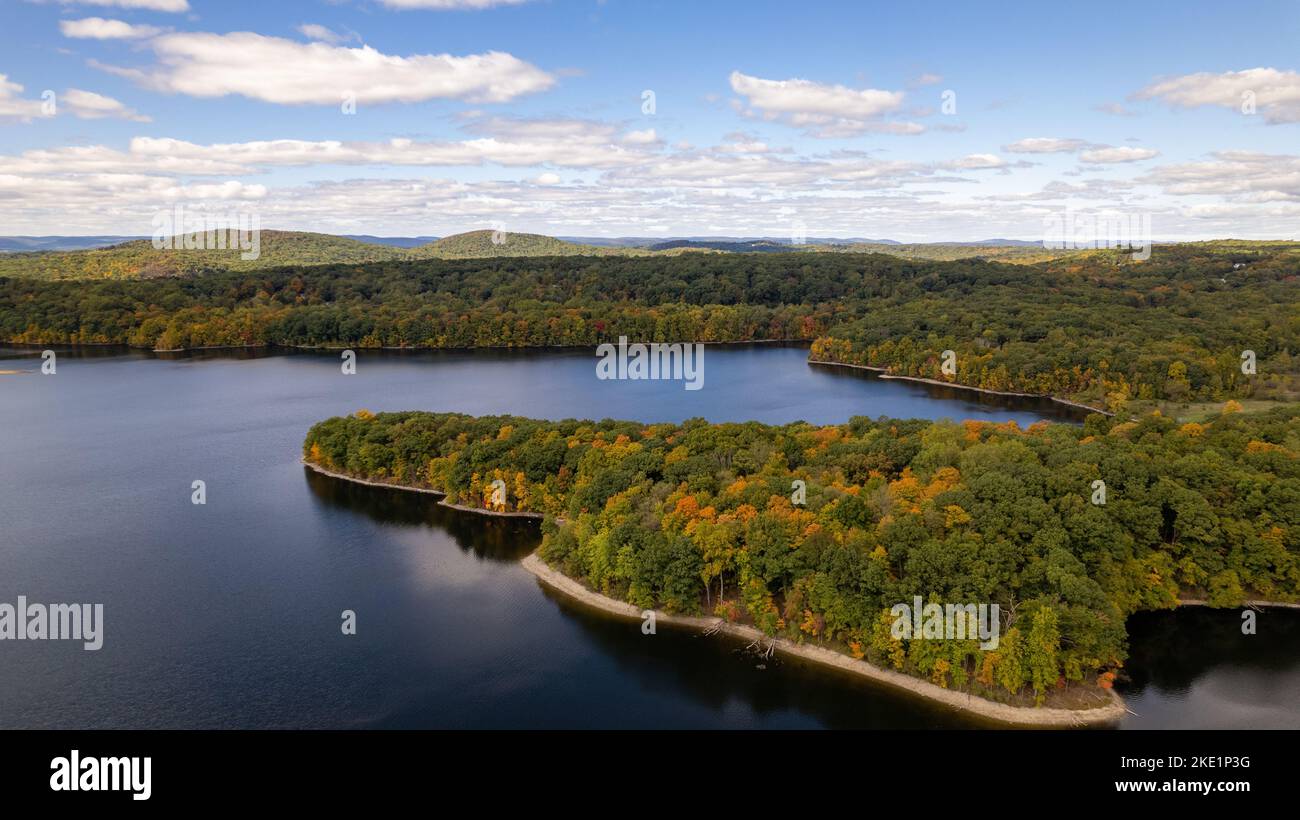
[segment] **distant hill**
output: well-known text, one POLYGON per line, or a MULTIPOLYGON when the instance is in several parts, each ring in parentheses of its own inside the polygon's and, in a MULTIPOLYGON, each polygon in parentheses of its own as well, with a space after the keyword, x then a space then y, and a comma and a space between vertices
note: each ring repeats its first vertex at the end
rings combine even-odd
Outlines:
POLYGON ((413 248, 439 240, 438 236, 396 237, 384 237, 368 235, 340 235, 344 238, 350 239, 371 244, 376 244, 402 248, 413 248))
POLYGON ((800 248, 787 243, 780 243, 769 240, 737 241, 718 241, 680 239, 657 243, 649 246, 650 250, 660 251, 686 249, 703 249, 727 252, 791 252, 800 248))
POLYGON ((412 258, 468 259, 473 258, 550 256, 622 256, 675 255, 679 253, 706 250, 686 247, 656 249, 630 246, 601 246, 575 243, 544 235, 504 231, 480 230, 453 235, 411 250, 412 258))
MULTIPOLYGON (((848 242, 833 244, 819 239, 800 246, 769 238, 684 238, 649 242, 649 246, 584 244, 538 234, 504 232, 495 235, 491 230, 472 231, 425 242, 419 237, 339 236, 307 232, 264 230, 260 234, 260 252, 257 259, 242 259, 240 249, 209 250, 155 249, 150 239, 133 239, 104 247, 75 250, 0 251, 0 276, 25 276, 49 279, 134 279, 190 275, 219 270, 247 271, 289 266, 343 265, 404 260, 555 256, 671 256, 690 253, 874 253, 927 261, 947 261, 977 258, 1017 264, 1070 260, 1105 251, 1044 250, 1040 244, 1021 240, 985 240, 980 242, 907 244, 888 242, 848 242)), ((1245 265, 1265 253, 1300 254, 1300 243, 1289 241, 1219 240, 1185 244, 1207 255, 1229 256, 1245 265)), ((121 237, 9 237, 7 241, 28 240, 30 244, 104 241, 121 237)))
POLYGON ((241 259, 241 249, 185 250, 183 237, 175 237, 182 250, 155 249, 150 239, 130 241, 104 248, 61 252, 15 253, 0 255, 0 275, 23 275, 54 279, 149 278, 190 274, 211 270, 254 270, 291 265, 347 264, 407 258, 405 249, 361 242, 343 237, 315 233, 262 230, 259 239, 258 259, 241 259))
POLYGON ((878 244, 859 243, 827 246, 804 246, 810 252, 878 253, 910 259, 933 261, 947 261, 976 258, 1012 263, 1031 263, 1049 260, 1077 252, 1070 250, 1047 250, 1039 243, 1024 242, 1011 245, 1000 245, 977 243, 878 244))
MULTIPOLYGON (((763 236, 678 236, 656 237, 579 237, 567 236, 558 238, 571 242, 606 247, 679 248, 687 247, 720 249, 729 246, 757 245, 759 251, 767 251, 769 246, 784 246, 784 250, 794 250, 792 239, 788 236, 783 237, 763 236)), ((885 239, 877 240, 858 238, 808 237, 803 243, 810 245, 842 245, 858 243, 885 244, 898 244, 895 240, 885 239)))
POLYGON ((986 239, 977 241, 955 242, 915 243, 913 244, 936 245, 986 246, 1031 247, 1042 247, 1042 240, 991 239, 986 239))
POLYGON ((684 249, 656 252, 641 248, 598 247, 566 242, 549 236, 508 232, 498 235, 499 242, 493 242, 493 230, 467 232, 412 246, 364 241, 348 237, 306 232, 261 230, 258 258, 244 260, 240 249, 184 250, 184 239, 177 239, 182 250, 154 249, 151 239, 133 240, 107 247, 88 250, 6 253, 0 255, 0 276, 28 276, 50 279, 130 279, 190 275, 216 270, 251 271, 286 266, 309 266, 426 259, 462 259, 519 256, 617 256, 672 255, 691 251, 684 249))
POLYGON ((451 259, 484 258, 502 256, 549 256, 600 255, 637 253, 638 249, 633 248, 619 249, 576 244, 545 235, 488 230, 479 230, 449 236, 413 249, 412 254, 417 258, 440 258, 451 259))
POLYGON ((45 251, 78 250, 110 246, 142 237, 133 236, 8 236, 0 237, 0 253, 45 251))

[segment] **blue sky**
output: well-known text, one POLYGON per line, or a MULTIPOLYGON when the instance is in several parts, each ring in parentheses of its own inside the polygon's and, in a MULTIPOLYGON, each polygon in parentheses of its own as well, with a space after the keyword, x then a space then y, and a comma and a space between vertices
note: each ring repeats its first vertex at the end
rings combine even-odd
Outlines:
POLYGON ((265 227, 391 235, 444 234, 490 226, 563 235, 791 235, 891 238, 915 241, 1042 237, 1045 218, 1070 211, 1148 217, 1155 238, 1300 237, 1300 3, 1135 3, 899 3, 408 0, 209 2, 205 0, 0 0, 0 214, 6 234, 150 233, 153 215, 178 203, 198 211, 255 211, 265 227), (654 92, 654 111, 644 111, 644 92, 654 92))

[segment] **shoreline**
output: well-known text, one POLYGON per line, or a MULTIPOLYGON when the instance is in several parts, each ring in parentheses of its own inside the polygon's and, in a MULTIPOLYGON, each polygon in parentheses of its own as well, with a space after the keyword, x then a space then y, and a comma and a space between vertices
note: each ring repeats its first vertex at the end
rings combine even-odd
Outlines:
POLYGON ((1214 607, 1205 599, 1180 599, 1174 609, 1185 607, 1200 607, 1216 609, 1228 609, 1253 608, 1264 609, 1271 608, 1294 609, 1300 610, 1300 603, 1281 602, 1262 600, 1246 600, 1236 607, 1214 607))
POLYGON ((308 461, 304 458, 300 460, 304 466, 320 474, 333 478, 374 487, 435 495, 440 497, 437 503, 441 506, 451 509, 491 516, 507 518, 526 518, 540 520, 546 518, 543 513, 527 511, 498 511, 471 507, 447 502, 445 492, 431 488, 416 487, 408 485, 375 481, 332 471, 308 461))
MULTIPOLYGON (((1002 704, 977 696, 943 688, 916 677, 878 667, 825 647, 795 643, 784 638, 772 638, 754 627, 726 622, 720 618, 677 615, 656 611, 656 623, 704 630, 717 627, 718 631, 738 639, 772 641, 778 649, 812 662, 846 671, 907 692, 918 697, 1004 724, 1026 727, 1077 727, 1107 725, 1119 721, 1127 712, 1123 699, 1114 690, 1106 690, 1112 701, 1107 706, 1078 710, 1043 707, 1020 707, 1002 704)), ((619 601, 591 590, 582 584, 545 564, 534 552, 522 559, 521 565, 542 583, 578 602, 611 615, 641 621, 641 611, 630 603, 619 601)), ((542 519, 544 514, 531 512, 500 512, 446 503, 446 493, 433 489, 364 479, 326 469, 303 459, 304 466, 322 475, 369 486, 440 496, 438 504, 453 509, 491 516, 542 519)))
MULTIPOLYGON (((728 622, 718 617, 676 615, 655 610, 656 622, 678 627, 701 630, 714 629, 736 639, 771 642, 775 647, 796 657, 863 677, 933 703, 1009 726, 1047 728, 1102 727, 1119 722, 1129 712, 1123 698, 1113 690, 1104 690, 1112 700, 1108 705, 1077 710, 1054 707, 1023 707, 1000 703, 980 696, 943 688, 917 677, 881 667, 822 646, 797 643, 785 638, 769 636, 752 626, 728 622)), ((642 611, 630 603, 605 596, 549 566, 534 552, 522 558, 520 564, 542 584, 578 603, 610 615, 630 620, 642 621, 642 611)), ((371 480, 332 471, 301 458, 303 466, 328 477, 373 487, 439 496, 438 504, 450 509, 494 517, 544 519, 545 514, 526 511, 502 512, 448 503, 444 492, 436 489, 371 480)), ((1300 603, 1248 600, 1241 607, 1300 609, 1300 603)), ((1175 607, 1209 607, 1209 601, 1200 599, 1180 599, 1175 607)))
MULTIPOLYGON (((504 351, 566 351, 588 348, 593 350, 604 343, 559 345, 515 345, 429 346, 291 345, 272 343, 236 345, 214 345, 174 348, 153 348, 121 342, 25 342, 0 340, 0 345, 22 348, 38 349, 52 347, 75 348, 115 348, 152 353, 178 353, 198 351, 248 350, 273 352, 278 351, 306 351, 339 352, 344 350, 365 351, 394 351, 427 352, 432 351, 469 352, 481 350, 504 351)), ((813 339, 795 338, 764 338, 750 340, 689 342, 695 344, 720 347, 755 344, 785 344, 810 346, 813 339)))
MULTIPOLYGON (((751 626, 727 622, 721 618, 674 615, 655 610, 656 623, 695 629, 713 629, 730 636, 749 641, 758 640, 771 642, 781 651, 819 664, 836 668, 880 683, 947 707, 1001 723, 1022 727, 1074 727, 1103 726, 1119 722, 1128 711, 1123 700, 1114 690, 1105 690, 1112 700, 1106 706, 1077 710, 1048 707, 1021 707, 998 703, 979 696, 943 688, 922 679, 873 665, 828 648, 771 637, 751 626)), ((522 559, 521 565, 544 585, 578 602, 608 614, 636 621, 642 620, 642 611, 630 603, 617 600, 596 592, 548 565, 534 552, 522 559)))
POLYGON ((808 364, 812 364, 859 369, 877 373, 880 379, 900 380, 970 391, 991 395, 1018 398, 1046 399, 1066 406, 1114 417, 1114 413, 1081 403, 1061 398, 1048 394, 1042 394, 995 390, 928 378, 890 374, 887 368, 823 360, 808 359, 808 364))

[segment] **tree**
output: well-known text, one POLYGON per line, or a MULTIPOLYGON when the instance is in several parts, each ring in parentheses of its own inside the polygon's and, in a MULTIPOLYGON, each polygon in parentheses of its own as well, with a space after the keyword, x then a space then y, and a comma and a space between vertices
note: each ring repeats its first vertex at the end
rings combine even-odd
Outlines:
POLYGON ((1060 677, 1058 657, 1060 646, 1060 637, 1057 612, 1049 605, 1042 605, 1037 608, 1031 618, 1031 625, 1026 641, 1025 663, 1035 694, 1036 703, 1041 706, 1049 687, 1055 685, 1060 677))

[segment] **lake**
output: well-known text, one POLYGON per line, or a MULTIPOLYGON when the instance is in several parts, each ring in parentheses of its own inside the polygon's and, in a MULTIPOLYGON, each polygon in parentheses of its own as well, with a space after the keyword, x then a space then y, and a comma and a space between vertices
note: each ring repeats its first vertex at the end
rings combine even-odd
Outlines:
MULTIPOLYGON (((484 517, 438 507, 429 496, 360 486, 308 472, 299 462, 302 439, 313 422, 362 408, 673 421, 684 419, 843 422, 853 415, 998 420, 1079 419, 1078 413, 1053 403, 1008 400, 807 364, 805 347, 778 345, 709 347, 702 391, 671 381, 597 381, 592 351, 360 352, 356 375, 343 376, 338 353, 208 353, 161 355, 118 349, 63 350, 54 376, 40 375, 36 349, 0 349, 0 376, 0 602, 103 603, 105 646, 95 653, 69 641, 0 641, 0 728, 430 727, 881 728, 973 726, 968 719, 856 678, 790 659, 762 664, 725 639, 662 628, 654 636, 557 598, 517 564, 539 541, 535 522, 484 517), (340 634, 343 610, 356 612, 357 635, 340 634), (190 503, 194 480, 206 482, 206 505, 190 503)), ((1300 619, 1290 613, 1261 614, 1259 634, 1243 640, 1235 612, 1190 611, 1136 616, 1126 696, 1134 713, 1124 727, 1242 726, 1300 728, 1300 619)))

